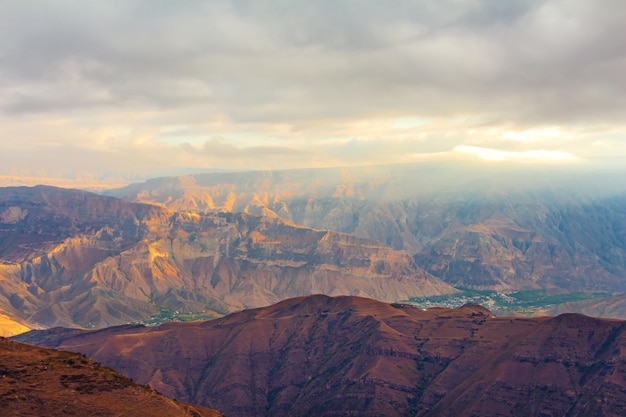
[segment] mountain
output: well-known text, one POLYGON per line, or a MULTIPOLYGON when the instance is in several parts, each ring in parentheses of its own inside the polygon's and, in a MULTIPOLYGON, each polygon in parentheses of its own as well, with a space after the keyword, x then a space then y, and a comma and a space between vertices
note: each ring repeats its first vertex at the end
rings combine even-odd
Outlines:
POLYGON ((529 170, 524 167, 486 168, 424 163, 420 164, 355 168, 200 174, 156 179, 115 190, 111 194, 129 201, 155 203, 171 209, 193 210, 201 213, 238 211, 277 217, 312 228, 333 230, 375 240, 399 250, 407 250, 419 266, 453 286, 468 288, 507 291, 542 288, 557 292, 626 292, 626 183, 622 182, 623 173, 582 168, 551 167, 529 170))
POLYGON ((620 319, 626 316, 626 294, 618 294, 613 296, 600 299, 595 299, 565 303, 543 309, 538 313, 546 315, 554 315, 577 312, 590 316, 612 318, 616 318, 620 319))
POLYGON ((17 336, 17 340, 83 353, 169 396, 193 403, 209 404, 230 416, 330 416, 343 415, 366 416, 620 416, 626 414, 626 322, 568 314, 555 317, 527 318, 496 317, 483 307, 471 304, 458 309, 418 309, 402 304, 390 304, 358 297, 331 297, 317 295, 286 300, 269 307, 244 311, 211 321, 187 323, 168 323, 157 327, 125 326, 92 331, 59 328, 32 332, 17 336))
POLYGON ((222 416, 219 412, 199 406, 193 406, 168 399, 150 388, 136 384, 131 380, 79 354, 40 348, 0 338, 0 408, 4 417, 80 415, 81 416, 120 416, 137 415, 153 417, 218 417, 222 416))
POLYGON ((32 329, 32 326, 28 325, 28 324, 9 316, 1 311, 0 312, 0 337, 7 337, 23 333, 32 329))
POLYGON ((453 288, 418 267, 408 252, 392 249, 376 241, 344 234, 300 227, 280 219, 242 214, 177 212, 147 204, 137 204, 86 192, 39 186, 33 187, 0 188, 0 308, 9 315, 43 327, 58 326, 100 327, 146 320, 151 316, 162 315, 164 320, 175 315, 183 318, 216 316, 246 308, 268 305, 286 298, 314 293, 363 295, 389 301, 454 292, 453 288))

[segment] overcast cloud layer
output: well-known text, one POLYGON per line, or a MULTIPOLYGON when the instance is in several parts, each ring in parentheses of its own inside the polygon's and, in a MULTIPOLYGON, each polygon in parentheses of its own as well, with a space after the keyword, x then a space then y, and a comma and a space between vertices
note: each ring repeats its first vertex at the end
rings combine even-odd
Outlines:
POLYGON ((626 6, 622 0, 538 1, 285 1, 44 1, 0 0, 0 175, 124 177, 129 179, 189 169, 264 169, 408 162, 426 160, 475 158, 494 163, 501 161, 577 163, 623 161, 626 156, 626 6))

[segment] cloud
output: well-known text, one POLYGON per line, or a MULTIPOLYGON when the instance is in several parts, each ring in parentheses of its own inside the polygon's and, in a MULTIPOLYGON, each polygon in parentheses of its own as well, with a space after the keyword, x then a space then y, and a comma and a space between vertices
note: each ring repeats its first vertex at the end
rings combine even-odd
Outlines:
POLYGON ((464 154, 472 155, 486 161, 510 161, 536 163, 546 163, 544 162, 555 163, 574 162, 579 159, 570 153, 562 151, 546 150, 541 149, 537 150, 529 150, 516 152, 462 145, 455 147, 454 151, 464 154))
POLYGON ((306 156, 308 152, 301 150, 288 147, 270 146, 257 146, 241 147, 226 143, 222 140, 215 138, 207 141, 200 147, 185 143, 181 145, 185 152, 196 155, 200 153, 209 156, 216 158, 229 159, 234 159, 249 158, 258 159, 278 157, 299 157, 306 156))
POLYGON ((590 143, 619 130, 610 140, 625 142, 626 85, 623 81, 623 69, 626 65, 626 41, 619 35, 626 21, 626 10, 619 0, 488 1, 460 2, 443 0, 398 3, 325 1, 301 3, 276 1, 57 1, 28 2, 9 0, 0 3, 0 143, 11 143, 19 138, 22 146, 38 147, 53 144, 106 151, 142 145, 146 156, 163 149, 176 154, 175 163, 222 164, 215 155, 222 154, 223 165, 287 167, 291 164, 331 164, 406 161, 407 155, 451 151, 458 146, 475 146, 515 152, 531 152, 537 143, 550 142, 549 151, 569 153, 582 157, 601 154, 601 148, 590 143), (49 131, 45 128, 58 119, 64 121, 49 131), (194 152, 178 146, 188 141, 194 152))
POLYGON ((522 131, 507 131, 502 134, 503 139, 504 139, 516 142, 530 143, 534 143, 548 141, 564 137, 563 133, 559 128, 551 127, 552 128, 533 129, 522 131))

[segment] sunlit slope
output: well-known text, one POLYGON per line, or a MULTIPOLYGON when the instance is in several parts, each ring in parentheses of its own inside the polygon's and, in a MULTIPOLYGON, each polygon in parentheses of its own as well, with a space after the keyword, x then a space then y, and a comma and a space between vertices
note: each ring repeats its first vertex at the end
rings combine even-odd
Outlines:
POLYGON ((29 331, 32 327, 27 326, 22 323, 15 320, 0 311, 0 337, 8 337, 12 336, 29 331))

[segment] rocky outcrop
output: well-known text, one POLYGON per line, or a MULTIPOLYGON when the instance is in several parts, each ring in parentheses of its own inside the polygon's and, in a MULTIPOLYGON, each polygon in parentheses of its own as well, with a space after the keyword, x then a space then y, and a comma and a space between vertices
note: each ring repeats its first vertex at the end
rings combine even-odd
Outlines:
POLYGON ((86 327, 101 327, 143 320, 163 309, 186 313, 219 314, 271 304, 286 298, 317 293, 332 295, 360 295, 389 301, 454 292, 452 288, 418 267, 408 252, 394 250, 373 240, 292 225, 284 220, 243 214, 217 213, 203 214, 176 212, 154 206, 127 203, 117 199, 88 193, 44 187, 0 190, 0 212, 10 213, 0 225, 0 308, 42 326, 75 325, 86 327))
POLYGON ((85 353, 144 384, 149 384, 169 396, 200 404, 210 404, 230 416, 332 416, 336 415, 383 416, 503 416, 618 416, 626 413, 626 324, 621 321, 596 319, 570 314, 557 317, 529 318, 496 317, 481 306, 469 305, 453 310, 437 308, 424 311, 402 304, 389 304, 357 297, 308 296, 284 301, 270 307, 245 311, 207 322, 165 324, 158 327, 120 327, 94 331, 60 330, 34 331, 17 337, 23 341, 85 353))

